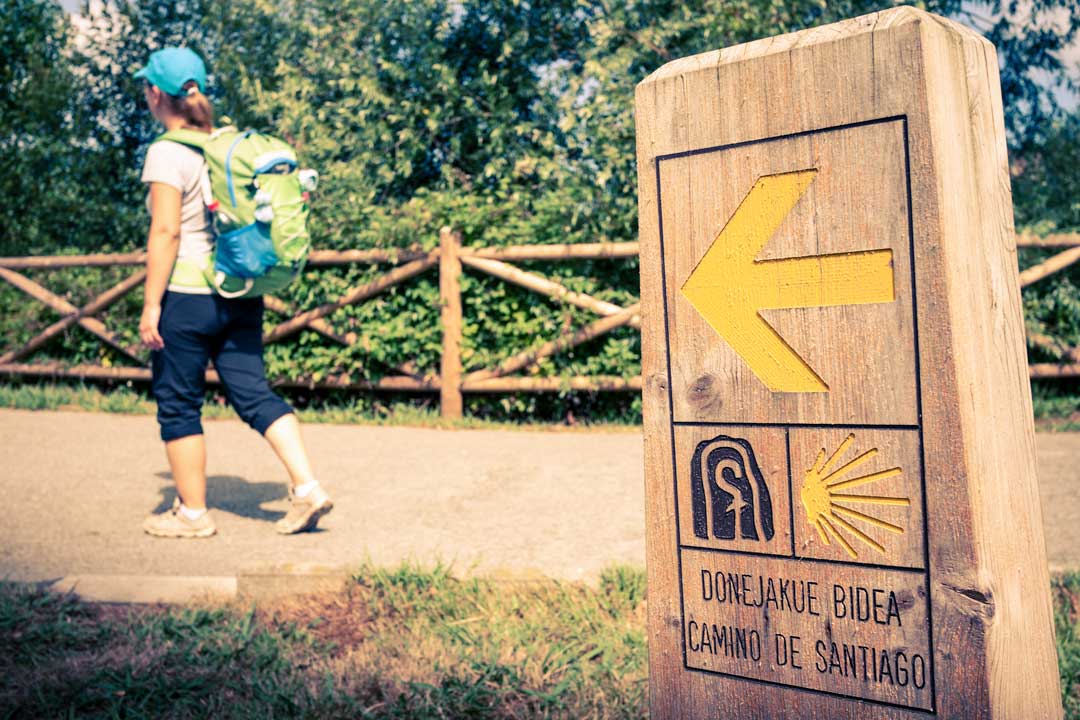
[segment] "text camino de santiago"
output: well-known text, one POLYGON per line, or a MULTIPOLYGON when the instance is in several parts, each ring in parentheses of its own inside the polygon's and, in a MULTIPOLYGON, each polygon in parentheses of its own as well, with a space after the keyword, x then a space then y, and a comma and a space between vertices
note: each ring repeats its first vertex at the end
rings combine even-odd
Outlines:
MULTIPOLYGON (((758 629, 692 621, 687 622, 687 643, 689 651, 760 663, 763 653, 770 654, 776 666, 802 671, 808 667, 824 675, 855 678, 863 682, 923 689, 927 680, 927 662, 921 654, 882 649, 860 644, 839 643, 831 639, 817 639, 812 643, 798 636, 776 633, 763 635, 758 629)), ((816 616, 828 615, 834 620, 903 627, 899 604, 893 591, 852 585, 833 584, 830 588, 813 581, 758 576, 753 574, 714 572, 703 568, 701 572, 702 600, 725 605, 764 608, 766 612, 786 612, 816 616)))

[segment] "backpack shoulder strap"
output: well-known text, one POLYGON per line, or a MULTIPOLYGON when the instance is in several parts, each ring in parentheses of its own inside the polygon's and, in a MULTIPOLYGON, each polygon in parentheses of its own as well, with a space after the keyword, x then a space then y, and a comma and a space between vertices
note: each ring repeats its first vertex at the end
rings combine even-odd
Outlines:
POLYGON ((186 146, 191 147, 201 152, 212 135, 200 131, 182 128, 165 132, 153 141, 158 142, 166 140, 177 142, 186 146))
MULTIPOLYGON (((162 141, 174 141, 203 153, 207 144, 218 132, 210 134, 195 130, 183 128, 166 132, 154 139, 154 143, 162 141)), ((212 185, 208 171, 208 167, 204 161, 199 180, 200 192, 207 207, 213 207, 212 185)))

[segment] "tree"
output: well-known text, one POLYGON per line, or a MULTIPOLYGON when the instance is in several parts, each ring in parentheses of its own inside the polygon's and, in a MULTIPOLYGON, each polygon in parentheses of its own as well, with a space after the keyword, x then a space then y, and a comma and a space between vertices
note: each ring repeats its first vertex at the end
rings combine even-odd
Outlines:
POLYGON ((1051 123, 1041 134, 1046 138, 1040 142, 1028 144, 1014 162, 1013 194, 1017 225, 1045 231, 1072 230, 1080 229, 1080 176, 1076 173, 1080 164, 1080 110, 1051 123))
MULTIPOLYGON (((66 36, 56 6, 43 0, 15 0, 4 7, 5 59, 15 70, 1 78, 9 98, 29 85, 43 89, 16 119, 14 105, 0 99, 0 128, 13 143, 12 127, 35 128, 17 137, 24 147, 0 179, 6 192, 23 201, 5 209, 0 238, 5 253, 54 252, 59 248, 132 249, 143 245, 145 229, 139 169, 146 145, 157 132, 132 75, 159 46, 187 45, 205 57, 211 73, 209 93, 219 114, 286 138, 322 176, 312 221, 313 242, 323 248, 434 246, 439 225, 460 228, 469 244, 630 241, 637 233, 633 89, 639 80, 671 59, 890 7, 889 0, 434 0, 393 3, 382 0, 136 0, 84 6, 78 44, 66 36)), ((1066 203, 1047 173, 1069 171, 1056 158, 1069 131, 1047 133, 1050 118, 1062 122, 1051 91, 1035 81, 1039 73, 1064 77, 1056 52, 1075 37, 1080 13, 1068 14, 1078 0, 1034 0, 1021 23, 1018 6, 995 0, 980 12, 960 0, 928 0, 921 6, 980 26, 999 46, 1006 114, 1013 149, 1046 173, 1017 179, 1019 218, 1058 212, 1046 203, 1066 203)), ((357 331, 380 341, 343 350, 310 333, 268 348, 268 366, 273 374, 314 376, 341 371, 377 376, 380 367, 414 361, 422 372, 438 365, 438 288, 423 276, 363 306, 343 308, 329 318, 341 332, 357 331)), ((592 319, 585 310, 559 305, 483 276, 465 274, 466 367, 485 366, 562 329, 592 319)), ((632 375, 639 370, 637 334, 626 329, 575 352, 543 362, 539 372, 632 375)), ((633 262, 540 265, 541 272, 614 303, 632 303, 639 283, 633 262)), ((286 293, 295 304, 310 307, 367 278, 372 269, 359 266, 328 273, 312 271, 286 293)), ((514 399, 518 412, 536 408, 547 399, 514 399)))
MULTIPOLYGON (((509 237, 564 241, 632 239, 637 232, 632 103, 635 82, 670 59, 882 9, 893 3, 876 0, 691 0, 683 3, 670 0, 423 0, 402 4, 371 0, 287 2, 199 0, 151 1, 87 7, 89 43, 75 63, 89 80, 81 102, 98 121, 94 138, 111 152, 114 168, 138 167, 143 146, 157 130, 137 100, 137 85, 130 76, 152 50, 167 44, 186 44, 205 56, 212 71, 211 98, 239 124, 261 127, 291 139, 325 178, 315 232, 316 242, 325 247, 409 244, 443 222, 464 228, 473 239, 495 244, 509 237)), ((999 45, 1006 113, 1014 149, 1031 146, 1056 111, 1052 92, 1034 80, 1038 72, 1064 78, 1056 52, 1075 37, 1080 13, 1064 14, 1077 0, 1036 0, 1022 19, 1016 6, 995 0, 980 13, 960 0, 929 0, 923 7, 981 26, 999 45)), ((137 183, 119 170, 112 179, 124 203, 137 193, 137 183)))

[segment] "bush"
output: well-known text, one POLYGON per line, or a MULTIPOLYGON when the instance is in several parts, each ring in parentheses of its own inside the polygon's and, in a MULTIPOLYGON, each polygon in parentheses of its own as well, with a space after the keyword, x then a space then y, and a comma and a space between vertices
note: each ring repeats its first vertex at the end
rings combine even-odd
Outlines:
MULTIPOLYGON (((152 49, 171 44, 191 45, 209 61, 210 93, 220 114, 288 139, 322 176, 311 225, 316 248, 434 248, 440 225, 460 229, 467 245, 633 241, 637 232, 633 86, 648 73, 673 58, 890 7, 892 0, 791 0, 779 4, 750 0, 629 0, 618 4, 589 0, 418 0, 404 4, 371 0, 124 2, 86 5, 74 43, 58 6, 43 0, 17 0, 0 10, 5 65, 0 66, 0 188, 12 201, 0 208, 0 254, 26 254, 139 249, 146 223, 138 172, 146 145, 158 131, 142 104, 139 82, 131 77, 152 49)), ((313 332, 302 332, 267 349, 268 372, 279 377, 315 379, 342 372, 372 380, 407 362, 423 373, 437 369, 440 346, 438 281, 430 273, 327 318, 339 333, 356 332, 372 341, 346 350, 313 332)), ((1038 220, 1072 197, 1053 194, 1054 178, 1074 166, 1054 160, 1076 142, 1075 121, 1056 134, 1044 131, 1054 111, 1052 88, 1031 81, 1035 69, 1065 77, 1052 50, 1070 42, 1077 28, 1054 25, 1055 2, 1047 2, 1022 24, 1007 12, 989 31, 1009 61, 1002 70, 1010 137, 1034 168, 1017 183, 1018 218, 1038 220)), ((594 316, 467 270, 464 281, 466 370, 480 369, 594 316)), ((539 364, 537 376, 600 374, 630 377, 641 371, 638 334, 624 329, 539 364)), ((630 304, 638 294, 637 264, 631 260, 528 264, 528 268, 616 304, 630 304)), ((474 398, 475 411, 523 415, 550 413, 578 398, 578 411, 634 416, 639 402, 628 394, 595 399, 565 394, 561 397, 474 398)), ((283 295, 298 308, 311 308, 378 274, 378 267, 355 266, 308 272, 283 295)), ((76 330, 41 349, 36 359, 123 364, 132 362, 76 330)), ((18 342, 55 320, 53 312, 19 302, 10 288, 0 289, 5 340, 18 342)), ((88 269, 35 274, 57 293, 74 299, 121 279, 125 270, 88 269)), ((134 342, 139 300, 134 295, 107 312, 108 325, 134 342)), ((956 0, 931 0, 926 8, 965 17, 968 8, 956 0)), ((1055 322, 1076 324, 1073 310, 1058 310, 1055 322)), ((1057 228, 1076 218, 1065 211, 1054 215, 1057 228)))

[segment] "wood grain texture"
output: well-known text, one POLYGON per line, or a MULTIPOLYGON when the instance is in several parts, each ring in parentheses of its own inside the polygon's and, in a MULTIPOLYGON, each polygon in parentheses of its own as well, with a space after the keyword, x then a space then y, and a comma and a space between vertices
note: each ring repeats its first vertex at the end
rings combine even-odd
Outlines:
MULTIPOLYGON (((73 305, 64 298, 53 293, 38 283, 25 276, 5 268, 0 268, 0 278, 62 315, 73 318, 75 323, 96 336, 114 349, 141 365, 149 362, 140 353, 137 347, 127 346, 119 334, 108 329, 103 322, 93 317, 84 316, 85 310, 81 310, 73 305)), ((116 300, 131 288, 127 287, 117 294, 111 291, 107 294, 116 300)))
POLYGON ((799 557, 873 564, 883 563, 913 569, 923 568, 925 555, 922 492, 922 465, 918 433, 914 430, 877 429, 797 428, 790 431, 791 470, 796 509, 794 519, 795 546, 799 557), (845 447, 821 483, 816 483, 812 470, 816 457, 826 457, 840 447, 845 447), (830 536, 827 526, 823 537, 817 521, 819 517, 835 526, 850 547, 830 536), (827 486, 826 508, 812 507, 814 487, 827 486), (867 538, 863 539, 845 530, 843 523, 854 524, 867 538))
MULTIPOLYGON (((290 387, 310 389, 369 390, 400 392, 437 392, 439 388, 439 378, 431 376, 417 378, 402 376, 391 376, 382 378, 377 381, 355 380, 347 373, 324 377, 318 381, 304 377, 272 380, 271 385, 275 387, 290 387)), ((144 367, 105 367, 94 365, 80 365, 66 366, 58 362, 43 363, 0 363, 0 375, 93 379, 151 381, 151 369, 144 367)), ((221 380, 215 370, 208 370, 205 375, 206 383, 219 384, 221 380)))
POLYGON ((587 342, 618 328, 629 324, 636 318, 640 318, 640 302, 577 329, 564 331, 557 338, 517 353, 505 359, 493 368, 470 372, 465 377, 466 382, 474 384, 478 382, 502 377, 534 365, 544 359, 587 342))
POLYGON ((1020 273, 1020 286, 1025 287, 1061 270, 1080 260, 1080 247, 1073 247, 1055 255, 1041 263, 1026 269, 1020 273))
MULTIPOLYGON (((19 348, 0 354, 0 364, 10 363, 27 356, 57 335, 64 332, 72 325, 104 310, 120 299, 130 291, 145 281, 146 270, 139 270, 96 297, 76 312, 67 315, 30 339, 19 348)), ((56 305, 49 305, 55 309, 56 305)), ((99 329, 105 327, 100 324, 99 329)))
POLYGON ((766 414, 773 422, 811 417, 839 422, 916 423, 913 322, 911 301, 762 311, 761 315, 825 382, 828 392, 777 393, 759 379, 751 364, 717 334, 694 306, 677 298, 693 270, 759 177, 812 167, 819 171, 804 195, 756 257, 763 261, 888 249, 893 253, 893 296, 910 299, 910 261, 902 121, 895 120, 740 145, 688 157, 663 160, 660 170, 669 285, 667 299, 670 312, 672 355, 681 359, 672 370, 675 393, 675 420, 752 421, 766 414), (848 361, 854 351, 863 356, 856 367, 848 361), (856 213, 853 208, 873 206, 875 213, 856 213))
POLYGON ((312 322, 327 316, 347 305, 359 303, 411 278, 438 264, 439 260, 438 249, 428 253, 422 258, 400 265, 371 281, 349 289, 337 300, 306 311, 272 328, 263 338, 266 343, 274 342, 302 330, 312 322))
POLYGON ((827 718, 1058 718, 1061 712, 1047 569, 1035 473, 1034 441, 997 62, 992 45, 968 29, 913 8, 902 8, 674 61, 638 85, 637 104, 651 696, 652 717, 827 718), (755 259, 763 261, 890 249, 896 298, 893 302, 763 310, 760 314, 828 386, 828 392, 774 393, 679 291, 759 177, 816 169, 814 181, 755 259), (845 624, 842 603, 821 616, 718 604, 702 587, 703 571, 745 576, 748 588, 770 577, 818 581, 831 602, 837 586, 896 600, 901 624, 845 624), (687 630, 691 614, 697 625, 754 627, 809 642, 808 664, 801 671, 780 663, 775 650, 756 661, 706 649, 687 630), (846 667, 815 656, 817 640, 886 650, 926 662, 927 682, 837 673, 846 667), (718 479, 702 496, 723 498, 704 515, 706 539, 696 533, 691 489, 695 459, 718 479), (774 497, 772 536, 741 535, 748 501, 762 518, 761 485, 774 497), (828 478, 822 466, 849 435, 855 436, 833 469, 873 449, 857 473, 828 478), (836 534, 811 519, 845 493, 830 521, 836 534), (740 518, 734 525, 710 525, 726 509, 740 518))
POLYGON ((462 381, 463 373, 461 350, 463 327, 463 316, 460 280, 462 265, 459 253, 461 245, 460 236, 448 227, 443 227, 440 232, 439 271, 440 297, 441 301, 442 349, 440 368, 440 415, 446 419, 457 419, 462 417, 463 411, 462 381))
MULTIPOLYGON (((602 316, 609 316, 620 312, 624 309, 617 305, 599 299, 585 293, 572 291, 563 285, 505 262, 462 254, 460 258, 461 263, 472 268, 565 303, 593 311, 602 316)), ((627 325, 640 330, 640 318, 635 318, 627 325)))

